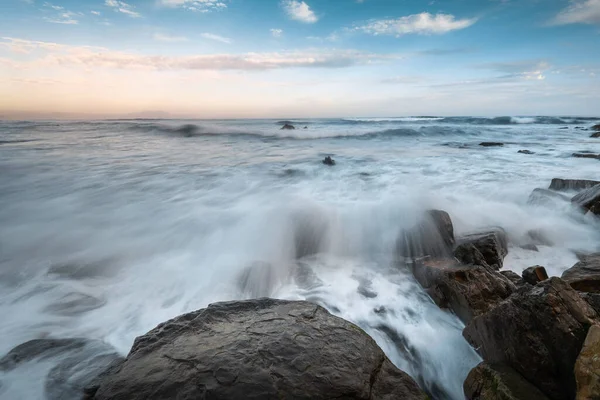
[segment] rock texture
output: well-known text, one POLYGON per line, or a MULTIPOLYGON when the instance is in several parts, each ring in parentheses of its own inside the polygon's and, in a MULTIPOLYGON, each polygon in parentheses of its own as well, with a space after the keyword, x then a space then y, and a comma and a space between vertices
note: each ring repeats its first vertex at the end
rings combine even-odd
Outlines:
POLYGON ((522 274, 524 281, 532 285, 536 285, 537 283, 548 279, 548 274, 543 266, 533 266, 525 269, 522 274))
POLYGON ((507 240, 505 232, 499 228, 494 231, 467 235, 458 239, 458 245, 454 251, 454 256, 460 261, 465 264, 481 265, 496 270, 502 269, 503 263, 503 259, 508 253, 507 240))
POLYGON ((422 217, 418 224, 408 229, 401 232, 397 240, 397 254, 402 257, 407 258, 415 258, 427 256, 435 258, 446 258, 452 255, 452 248, 455 242, 453 225, 449 215, 445 211, 437 210, 428 210, 422 217))
POLYGON ((600 399, 600 325, 592 325, 589 330, 582 349, 575 364, 575 376, 577 384, 577 400, 595 400, 600 399))
POLYGON ((551 190, 539 188, 535 188, 532 192, 529 197, 527 203, 531 205, 535 205, 552 206, 558 203, 563 202, 567 202, 571 199, 563 194, 557 193, 551 190))
POLYGON ((600 184, 600 181, 591 180, 569 179, 553 178, 548 189, 560 191, 571 190, 581 190, 588 189, 596 185, 600 184))
POLYGON ((557 400, 573 399, 576 387, 573 369, 589 328, 597 316, 596 312, 563 280, 553 277, 532 287, 520 289, 507 299, 486 313, 476 317, 469 323, 462 333, 488 363, 505 363, 546 394, 549 398, 557 400))
POLYGON ((414 266, 413 274, 417 280, 439 306, 443 308, 450 308, 463 322, 467 323, 473 318, 490 310, 516 290, 516 286, 510 279, 499 273, 483 266, 465 265, 457 265, 453 260, 441 260, 437 261, 424 261, 414 266))
POLYGON ((357 326, 331 315, 321 307, 310 303, 265 299, 212 304, 205 309, 183 315, 160 325, 145 335, 137 338, 125 362, 116 370, 103 379, 94 395, 95 399, 131 400, 142 399, 334 399, 424 399, 425 395, 410 377, 395 367, 371 338, 357 326))
POLYGON ((583 292, 600 293, 600 253, 596 253, 589 255, 583 256, 581 260, 572 267, 562 273, 562 279, 566 281, 576 290, 583 292))
POLYGON ((600 184, 583 191, 578 194, 571 199, 571 202, 593 213, 593 214, 600 215, 600 184))
POLYGON ((495 364, 491 365, 483 362, 471 370, 464 383, 464 392, 467 400, 547 400, 548 398, 534 386, 526 380, 518 373, 511 368, 503 364, 495 364))

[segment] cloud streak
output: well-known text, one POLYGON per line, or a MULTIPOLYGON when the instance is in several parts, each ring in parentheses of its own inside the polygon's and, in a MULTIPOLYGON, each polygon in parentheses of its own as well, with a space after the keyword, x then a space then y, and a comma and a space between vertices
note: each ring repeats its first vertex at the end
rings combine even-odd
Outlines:
POLYGON ((159 4, 167 7, 180 8, 186 9, 192 11, 204 13, 215 11, 223 10, 227 8, 227 4, 222 0, 159 0, 159 4))
POLYGON ((409 34, 418 34, 422 35, 443 34, 453 31, 468 28, 477 22, 477 18, 458 19, 454 16, 449 14, 438 14, 434 15, 426 12, 421 13, 393 19, 380 19, 367 21, 364 25, 354 26, 353 30, 373 35, 388 35, 398 37, 409 34))
POLYGON ((142 16, 138 12, 134 11, 134 7, 127 3, 122 1, 114 0, 105 0, 105 5, 111 8, 115 11, 126 15, 133 18, 138 18, 142 16))
POLYGON ((171 43, 180 42, 184 42, 188 40, 188 38, 187 37, 179 36, 173 36, 165 34, 157 33, 156 32, 153 36, 154 40, 158 41, 171 43))
POLYGON ((307 23, 314 23, 318 21, 318 18, 314 12, 307 3, 303 1, 291 0, 283 0, 281 4, 289 18, 300 22, 307 23))
POLYGON ((571 4, 560 12, 550 23, 556 25, 577 24, 579 23, 584 24, 600 24, 600 0, 587 0, 583 1, 580 0, 576 1, 571 1, 571 4))
POLYGON ((218 35, 210 33, 202 33, 200 36, 206 39, 223 43, 227 44, 231 44, 233 41, 232 39, 218 35))

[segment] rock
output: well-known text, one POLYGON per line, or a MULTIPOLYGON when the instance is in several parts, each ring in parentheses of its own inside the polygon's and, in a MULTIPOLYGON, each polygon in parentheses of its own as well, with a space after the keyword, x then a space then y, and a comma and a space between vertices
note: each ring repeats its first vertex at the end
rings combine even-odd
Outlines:
POLYGON ((591 400, 600 399, 600 326, 596 325, 592 325, 589 330, 582 349, 575 364, 575 376, 577 384, 577 400, 591 400))
POLYGON ((590 138, 600 138, 600 131, 599 131, 597 132, 596 132, 591 135, 590 134, 590 138))
POLYGON ((600 253, 596 253, 587 256, 583 256, 582 260, 577 263, 572 267, 563 272, 561 278, 570 284, 572 288, 578 291, 583 292, 600 293, 600 253))
POLYGON ((600 181, 591 180, 569 179, 553 178, 549 187, 550 190, 563 191, 567 190, 567 191, 588 189, 596 185, 600 184, 600 181))
POLYGON ((540 188, 537 188, 533 190, 528 199, 527 204, 539 206, 552 206, 560 202, 567 202, 570 200, 568 196, 549 190, 540 188))
POLYGON ((408 375, 396 368, 372 339, 360 328, 327 312, 323 307, 303 301, 286 301, 262 298, 254 300, 211 304, 206 308, 167 321, 136 340, 125 362, 116 370, 103 378, 93 398, 123 400, 176 398, 181 400, 192 399, 330 399, 334 398, 357 399, 423 399, 425 395, 408 375))
POLYGON ((473 318, 463 331, 463 335, 477 350, 487 363, 504 363, 508 365, 552 399, 559 400, 574 398, 575 388, 574 364, 583 344, 589 328, 597 316, 596 312, 564 281, 555 276, 534 286, 523 287, 485 314, 473 318))
POLYGON ((416 279, 432 298, 437 305, 443 308, 450 308, 463 322, 467 323, 474 317, 490 310, 498 303, 511 295, 516 290, 516 286, 506 276, 482 266, 472 265, 458 265, 452 260, 440 260, 436 261, 422 261, 413 266, 413 273, 416 279))
POLYGON ((307 125, 306 127, 305 125, 303 129, 308 129, 307 125))
POLYGON ((334 160, 329 156, 328 156, 321 162, 324 164, 330 166, 334 166, 335 164, 335 160, 334 160))
POLYGON ((527 284, 526 283, 522 278, 521 276, 514 272, 509 270, 504 270, 506 271, 499 271, 500 275, 501 274, 510 280, 517 288, 527 284))
POLYGON ((578 153, 574 153, 573 152, 572 157, 579 158, 583 158, 600 159, 600 154, 590 153, 585 153, 582 152, 578 153))
POLYGON ((581 297, 600 315, 600 294, 596 293, 582 292, 578 292, 581 297))
POLYGON ((470 234, 462 237, 457 240, 458 244, 454 251, 454 256, 460 261, 465 264, 471 264, 480 265, 491 268, 495 270, 500 270, 503 266, 503 259, 508 253, 506 233, 501 229, 497 229, 489 232, 470 234))
POLYGON ((566 130, 570 128, 568 127, 561 127, 557 129, 563 130, 566 130))
POLYGON ((521 246, 520 247, 521 249, 532 251, 539 252, 539 248, 534 244, 526 244, 521 246))
POLYGON ((522 274, 524 281, 532 285, 536 285, 537 283, 548 279, 548 275, 544 267, 539 265, 537 266, 533 266, 525 269, 522 274))
POLYGON ((464 391, 466 400, 547 400, 548 398, 538 389, 526 380, 518 373, 511 368, 503 364, 490 364, 483 362, 471 370, 464 383, 464 391))
POLYGON ((489 147, 504 146, 504 143, 498 142, 482 142, 479 144, 480 146, 489 147))
POLYGON ((85 388, 89 385, 110 366, 122 362, 122 358, 118 355, 112 347, 100 341, 79 338, 71 339, 35 339, 22 344, 14 348, 0 360, 0 371, 9 371, 22 366, 27 369, 25 364, 34 361, 38 362, 52 360, 55 364, 49 370, 44 383, 44 398, 50 400, 83 398, 85 388))
POLYGON ((534 154, 536 153, 529 150, 519 150, 518 153, 530 155, 533 154, 534 154))
POLYGON ((591 130, 592 130, 600 132, 600 124, 597 124, 593 126, 592 125, 591 130))
POLYGON ((453 225, 450 217, 447 212, 440 210, 429 210, 423 215, 418 224, 408 229, 401 232, 397 241, 396 251, 399 256, 409 259, 427 256, 434 258, 439 258, 443 259, 451 256, 453 247, 455 243, 453 225))
POLYGON ((295 128, 294 126, 289 123, 285 123, 281 128, 281 130, 294 130, 295 128))
POLYGON ((596 215, 600 215, 600 184, 585 190, 581 192, 572 198, 571 202, 596 215))
POLYGON ((554 245, 553 241, 548 238, 546 233, 542 230, 538 229, 527 230, 526 236, 535 243, 533 244, 547 246, 552 246, 554 245))

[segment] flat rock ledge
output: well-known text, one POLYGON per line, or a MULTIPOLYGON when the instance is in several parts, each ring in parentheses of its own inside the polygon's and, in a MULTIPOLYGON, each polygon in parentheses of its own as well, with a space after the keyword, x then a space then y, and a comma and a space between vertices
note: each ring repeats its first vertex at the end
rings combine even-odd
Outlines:
POLYGON ((183 315, 164 323, 137 339, 125 361, 103 377, 97 387, 88 389, 86 398, 119 400, 154 399, 333 399, 426 399, 425 395, 412 378, 394 366, 371 337, 354 324, 332 315, 320 306, 304 301, 288 301, 263 298, 253 300, 217 303, 200 310, 183 315))

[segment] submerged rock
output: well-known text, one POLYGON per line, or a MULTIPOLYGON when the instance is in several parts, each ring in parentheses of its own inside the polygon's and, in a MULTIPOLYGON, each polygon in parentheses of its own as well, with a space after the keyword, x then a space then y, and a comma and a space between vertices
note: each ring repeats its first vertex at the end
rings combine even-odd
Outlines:
POLYGON ((548 274, 543 266, 533 266, 525 269, 522 274, 524 281, 532 285, 536 285, 537 283, 548 279, 548 274))
POLYGON ((536 153, 529 150, 519 150, 518 153, 523 154, 531 155, 536 153))
POLYGON ((263 299, 245 301, 218 303, 163 323, 145 335, 137 338, 125 362, 116 370, 103 378, 92 398, 122 400, 177 398, 181 400, 192 399, 330 399, 334 398, 357 399, 424 399, 424 395, 412 378, 395 367, 371 338, 357 326, 330 314, 320 306, 302 301, 263 299))
POLYGON ((553 178, 548 189, 557 191, 574 190, 580 191, 578 190, 588 189, 596 185, 600 184, 600 181, 590 180, 573 179, 569 179, 553 178))
POLYGON ((426 261, 416 264, 413 269, 413 273, 416 279, 438 305, 443 308, 450 308, 463 322, 468 323, 471 319, 492 309, 496 304, 510 296, 516 289, 514 283, 507 277, 486 267, 474 265, 458 265, 452 260, 441 260, 437 261, 426 261))
POLYGON ((551 190, 539 188, 533 190, 528 199, 527 204, 539 206, 551 206, 556 204, 559 202, 567 202, 570 200, 569 197, 563 194, 557 193, 551 190))
POLYGON ((600 154, 590 153, 586 153, 581 152, 577 153, 573 153, 572 156, 572 157, 579 158, 583 158, 600 159, 600 154))
POLYGON ((589 330, 582 349, 575 364, 575 376, 577 384, 577 400, 591 400, 600 399, 600 326, 596 325, 592 325, 589 330))
POLYGON ((478 145, 486 147, 495 147, 504 146, 504 143, 498 142, 482 142, 478 145))
POLYGON ((401 232, 397 240, 396 247, 397 254, 402 257, 411 259, 428 256, 434 258, 446 258, 451 256, 453 246, 455 242, 453 226, 450 216, 445 211, 439 210, 430 210, 425 213, 417 224, 411 228, 401 232))
POLYGON ((296 129, 293 125, 289 123, 285 123, 281 128, 281 130, 292 130, 296 129))
POLYGON ((592 130, 600 132, 600 124, 597 124, 593 126, 592 125, 591 130, 592 130))
POLYGON ((490 364, 483 362, 471 370, 464 383, 464 391, 466 400, 545 400, 549 399, 543 393, 524 378, 518 373, 504 364, 490 364))
POLYGON ((581 260, 572 267, 563 272, 562 279, 569 283, 573 289, 583 292, 600 293, 600 253, 596 253, 587 256, 583 256, 581 260))
POLYGON ((574 365, 581 349, 589 328, 597 316, 596 312, 563 280, 553 277, 534 286, 523 287, 485 314, 473 318, 463 331, 465 337, 488 363, 505 363, 542 391, 552 400, 574 399, 575 387, 574 365))
POLYGON ((334 166, 335 164, 335 160, 334 160, 329 156, 328 156, 321 162, 324 164, 330 166, 334 166))
POLYGON ((589 136, 592 138, 600 138, 600 131, 599 131, 597 132, 596 132, 589 136))
POLYGON ((506 233, 501 229, 496 229, 492 231, 465 235, 457 240, 458 245, 454 250, 454 256, 460 261, 465 264, 470 264, 479 265, 493 269, 498 270, 503 267, 503 259, 508 253, 506 233))
POLYGON ((572 198, 571 202, 596 215, 600 215, 600 184, 592 187, 581 192, 572 198))

